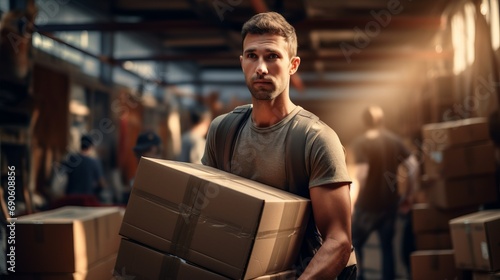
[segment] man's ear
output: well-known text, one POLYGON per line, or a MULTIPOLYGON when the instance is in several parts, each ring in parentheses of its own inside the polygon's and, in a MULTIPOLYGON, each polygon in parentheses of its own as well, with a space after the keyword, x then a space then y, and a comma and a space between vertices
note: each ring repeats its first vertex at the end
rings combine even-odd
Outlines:
POLYGON ((295 56, 291 59, 291 64, 289 72, 290 75, 293 75, 298 70, 300 63, 301 59, 299 58, 301 57, 295 56))
POLYGON ((241 54, 239 57, 240 61, 240 65, 242 69, 243 73, 244 71, 242 63, 243 57, 241 54))

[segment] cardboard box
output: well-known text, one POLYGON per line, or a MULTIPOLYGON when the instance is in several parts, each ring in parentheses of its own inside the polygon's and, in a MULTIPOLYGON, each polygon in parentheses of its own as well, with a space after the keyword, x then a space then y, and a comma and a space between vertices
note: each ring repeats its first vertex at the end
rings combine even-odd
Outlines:
POLYGON ((464 145, 476 142, 487 140, 490 138, 489 134, 487 118, 470 118, 468 119, 429 124, 423 125, 422 130, 423 142, 427 150, 432 151, 441 151, 450 147, 464 145))
POLYGON ((412 224, 414 233, 435 232, 444 231, 449 232, 449 221, 454 218, 478 211, 478 207, 471 207, 452 209, 444 209, 438 208, 427 203, 419 203, 413 205, 412 210, 412 224))
POLYGON ((165 254, 126 239, 122 239, 113 275, 118 279, 137 279, 146 280, 169 279, 186 279, 221 280, 228 280, 230 279, 189 263, 175 256, 169 254, 165 254))
POLYGON ((290 268, 295 260, 302 241, 304 229, 309 216, 310 200, 206 166, 171 161, 142 158, 140 163, 120 233, 122 235, 163 252, 175 255, 197 265, 234 279, 249 279, 286 270, 290 268))
POLYGON ((440 151, 432 151, 424 154, 424 166, 426 175, 432 178, 451 178, 464 177, 468 176, 494 173, 496 169, 495 162, 495 154, 493 144, 489 141, 466 146, 455 147, 440 151))
POLYGON ((450 235, 449 231, 444 231, 440 232, 420 232, 415 234, 415 240, 416 250, 439 250, 452 249, 451 235, 450 235))
POLYGON ((455 179, 441 179, 433 180, 425 190, 430 204, 437 207, 445 209, 452 209, 465 207, 478 206, 487 203, 497 201, 496 179, 494 174, 487 174, 489 175, 477 176, 455 179))
POLYGON ((457 279, 460 273, 455 267, 453 250, 431 250, 427 251, 416 251, 410 255, 412 280, 447 279, 457 279))
POLYGON ((500 272, 494 272, 490 273, 486 272, 478 272, 476 271, 472 273, 473 280, 500 280, 500 272))
POLYGON ((8 275, 9 279, 22 280, 99 280, 101 279, 106 280, 110 280, 113 276, 112 272, 114 268, 116 260, 117 254, 114 254, 95 263, 90 267, 88 271, 71 273, 43 273, 29 274, 15 273, 8 275))
POLYGON ((53 210, 20 217, 16 222, 15 234, 16 272, 25 273, 62 273, 85 272, 95 263, 117 252, 120 238, 118 234, 123 216, 118 207, 76 207, 68 206, 53 210))
POLYGON ((493 271, 500 270, 500 210, 487 210, 466 215, 450 220, 450 227, 453 246, 455 253, 455 260, 458 268, 478 270, 489 271, 493 271))

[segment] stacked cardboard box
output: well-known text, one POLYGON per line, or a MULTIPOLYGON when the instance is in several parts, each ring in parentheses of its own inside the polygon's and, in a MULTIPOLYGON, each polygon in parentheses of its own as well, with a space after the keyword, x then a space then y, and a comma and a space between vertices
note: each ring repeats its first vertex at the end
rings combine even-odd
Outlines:
POLYGON ((454 257, 453 250, 423 250, 412 253, 411 258, 412 275, 411 280, 444 279, 460 279, 461 272, 457 270, 454 261, 454 257))
POLYGON ((110 279, 118 250, 120 238, 118 234, 123 216, 123 211, 116 207, 78 207, 66 206, 58 209, 20 217, 16 222, 16 266, 15 279, 110 279))
POLYGON ((449 227, 449 221, 454 218, 470 213, 474 212, 478 209, 474 207, 451 209, 441 209, 434 207, 428 203, 420 203, 414 205, 412 209, 413 213, 412 217, 413 221, 413 229, 415 234, 416 248, 418 250, 431 250, 452 249, 452 245, 449 227))
POLYGON ((497 191, 495 181, 495 156, 493 144, 489 140, 487 118, 473 118, 469 119, 423 125, 423 144, 425 177, 429 186, 426 189, 428 199, 432 205, 441 208, 448 209, 472 206, 478 206, 482 204, 497 201, 497 191))
POLYGON ((455 253, 455 263, 458 268, 491 273, 500 272, 500 210, 485 210, 452 219, 449 224, 450 226, 453 245, 455 253))
POLYGON ((202 279, 249 279, 289 270, 296 258, 310 212, 310 201, 283 191, 206 166, 171 161, 142 158, 139 167, 120 232, 122 236, 128 239, 122 242, 115 271, 126 270, 128 275, 146 275, 140 279, 156 279, 155 275, 171 275, 175 279, 196 279, 184 278, 177 273, 197 273, 203 271, 215 274, 202 279), (126 252, 131 250, 150 255, 156 262, 149 264, 154 267, 147 271, 141 267, 127 267, 128 261, 126 252))
MULTIPOLYGON (((119 279, 126 279, 134 277, 138 279, 192 279, 215 280, 231 280, 221 275, 194 265, 176 256, 159 252, 128 239, 122 239, 118 256, 115 267, 115 277, 119 279)), ((295 271, 290 270, 282 272, 255 278, 253 280, 291 280, 295 279, 295 271)))
MULTIPOLYGON (((422 149, 424 153, 423 158, 424 162, 423 190, 428 201, 427 205, 415 205, 413 212, 413 219, 417 250, 435 250, 426 252, 429 256, 433 254, 440 258, 449 253, 446 249, 455 249, 453 245, 449 227, 449 221, 454 218, 477 211, 480 205, 497 200, 497 194, 495 174, 495 165, 494 148, 489 139, 487 118, 472 118, 468 119, 424 125, 422 129, 423 141, 422 149)), ((413 267, 421 264, 421 262, 412 262, 412 271, 421 270, 421 267, 413 267)))

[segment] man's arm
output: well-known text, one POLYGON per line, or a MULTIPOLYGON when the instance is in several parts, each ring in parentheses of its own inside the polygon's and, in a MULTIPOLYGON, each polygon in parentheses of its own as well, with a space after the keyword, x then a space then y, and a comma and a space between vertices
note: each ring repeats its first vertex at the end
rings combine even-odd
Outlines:
POLYGON ((402 183, 406 185, 404 194, 402 194, 400 205, 400 211, 405 214, 409 212, 413 204, 414 200, 414 192, 418 189, 419 169, 419 165, 418 161, 414 155, 410 155, 406 160, 401 163, 404 169, 405 176, 401 176, 402 183))
POLYGON ((351 194, 351 202, 352 208, 350 209, 354 210, 354 206, 356 202, 360 192, 362 188, 364 188, 366 184, 366 180, 368 176, 369 167, 368 163, 356 163, 351 167, 353 174, 354 172, 353 176, 354 180, 350 190, 351 194))
POLYGON ((312 279, 333 279, 338 276, 345 267, 350 256, 351 250, 351 207, 350 202, 349 185, 344 183, 334 183, 310 188, 310 194, 314 218, 319 231, 323 239, 323 244, 313 258, 299 279, 301 280, 312 279))

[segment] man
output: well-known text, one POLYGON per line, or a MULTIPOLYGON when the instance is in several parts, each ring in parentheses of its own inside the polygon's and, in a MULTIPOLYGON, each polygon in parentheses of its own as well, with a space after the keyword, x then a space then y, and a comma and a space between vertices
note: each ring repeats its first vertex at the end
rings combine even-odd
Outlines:
MULTIPOLYGON (((310 261, 302 257, 302 261, 297 268, 301 280, 310 279, 335 279, 345 268, 351 254, 351 234, 349 185, 351 181, 347 173, 343 148, 335 132, 321 121, 315 120, 306 136, 305 157, 306 171, 309 176, 309 184, 302 186, 290 186, 286 185, 285 154, 285 141, 289 130, 305 110, 291 102, 289 95, 290 76, 298 70, 300 59, 297 55, 297 39, 294 28, 280 15, 273 12, 257 14, 245 23, 242 29, 243 51, 240 60, 247 86, 252 96, 252 107, 251 115, 239 130, 230 161, 230 172, 281 189, 295 189, 297 194, 304 191, 311 200, 313 213, 312 227, 306 233, 304 245, 316 244, 310 251, 310 261), (308 267, 301 268, 302 264, 308 267)), ((217 167, 217 154, 222 152, 217 146, 215 139, 218 126, 228 114, 217 117, 212 123, 208 133, 205 153, 201 163, 210 166, 217 167)), ((350 271, 355 271, 355 265, 349 267, 350 271)))
MULTIPOLYGON (((140 133, 136 140, 136 144, 133 148, 133 150, 138 162, 140 161, 141 157, 157 158, 161 158, 162 145, 161 144, 161 138, 154 132, 150 131, 147 131, 140 133)), ((122 190, 122 195, 121 202, 126 205, 128 202, 132 189, 133 184, 135 178, 132 178, 129 183, 129 184, 124 186, 122 190)))
POLYGON ((94 152, 94 144, 92 138, 84 134, 81 138, 81 151, 78 153, 69 155, 64 164, 68 177, 66 192, 67 195, 88 195, 95 196, 100 191, 104 189, 107 185, 104 180, 102 167, 99 161, 91 156, 94 152))
POLYGON ((410 153, 400 138, 393 133, 383 128, 383 112, 381 108, 376 106, 370 106, 363 112, 363 119, 368 130, 354 140, 351 147, 354 154, 356 178, 359 184, 359 192, 354 204, 354 210, 352 224, 352 239, 358 262, 358 279, 364 279, 363 270, 363 247, 371 232, 377 231, 381 245, 382 255, 382 279, 389 280, 395 279, 394 264, 393 241, 398 208, 406 214, 411 208, 412 192, 415 187, 418 166, 417 161, 410 153), (398 169, 402 164, 407 172, 405 195, 399 196, 398 183, 402 178, 398 174, 398 169))

